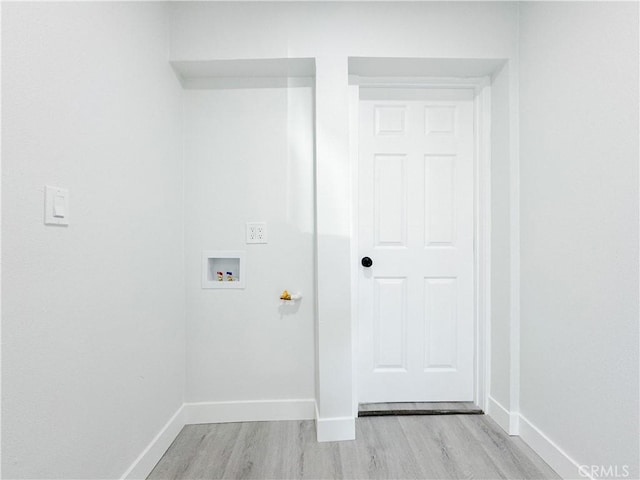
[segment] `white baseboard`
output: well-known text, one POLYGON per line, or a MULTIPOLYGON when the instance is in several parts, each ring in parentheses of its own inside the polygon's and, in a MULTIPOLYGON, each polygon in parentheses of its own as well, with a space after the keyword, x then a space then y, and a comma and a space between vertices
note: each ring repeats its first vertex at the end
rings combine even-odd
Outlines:
POLYGON ((486 414, 492 418, 506 433, 509 433, 510 427, 510 412, 505 409, 500 403, 490 396, 488 398, 486 414))
POLYGON ((260 421, 295 420, 314 420, 315 404, 315 399, 295 399, 289 400, 236 401, 226 402, 210 402, 184 403, 185 424, 218 423, 260 421))
POLYGON ((149 474, 185 425, 184 418, 184 405, 182 405, 174 414, 133 463, 126 472, 122 475, 121 479, 145 479, 149 474))
MULTIPOLYGON (((307 420, 316 418, 317 442, 343 441, 355 439, 355 417, 320 418, 314 398, 313 399, 184 403, 174 414, 122 476, 122 479, 145 479, 185 425, 203 423, 221 423, 251 421, 307 420)), ((511 435, 518 435, 545 461, 564 479, 588 478, 593 480, 589 475, 581 476, 578 470, 580 465, 568 455, 538 428, 522 415, 510 412, 489 395, 487 406, 487 414, 502 428, 511 435)))
POLYGON ((512 436, 519 434, 519 415, 508 410, 500 403, 489 395, 487 405, 487 409, 486 413, 507 433, 512 436))
POLYGON ((593 480, 585 470, 582 476, 578 470, 579 464, 568 455, 538 428, 522 415, 518 413, 512 413, 496 400, 489 395, 487 405, 487 414, 506 432, 510 435, 519 435, 524 442, 528 444, 531 448, 565 480, 572 479, 582 479, 587 478, 593 480))
POLYGON ((344 417, 320 418, 318 410, 316 405, 316 425, 317 441, 320 442, 345 441, 355 439, 355 417, 344 417))
POLYGON ((520 437, 547 463, 565 480, 572 479, 576 479, 593 478, 585 471, 582 476, 579 471, 579 464, 568 455, 556 444, 539 429, 523 416, 519 414, 520 420, 520 437))
POLYGON ((185 425, 203 423, 218 423, 260 421, 295 420, 311 420, 315 418, 315 399, 275 400, 253 401, 185 403, 181 406, 122 476, 121 479, 145 479, 149 474, 185 425))

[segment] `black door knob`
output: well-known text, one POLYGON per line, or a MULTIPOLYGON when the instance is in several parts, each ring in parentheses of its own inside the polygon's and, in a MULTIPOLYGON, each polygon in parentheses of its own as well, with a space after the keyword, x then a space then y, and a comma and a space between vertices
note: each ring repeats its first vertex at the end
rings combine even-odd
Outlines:
POLYGON ((362 266, 368 268, 372 266, 373 264, 372 258, 364 256, 361 261, 362 266))

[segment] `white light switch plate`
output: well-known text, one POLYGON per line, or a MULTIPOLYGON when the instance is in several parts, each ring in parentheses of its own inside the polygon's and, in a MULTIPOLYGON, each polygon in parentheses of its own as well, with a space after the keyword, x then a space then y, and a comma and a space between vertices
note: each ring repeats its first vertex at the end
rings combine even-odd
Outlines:
POLYGON ((267 244, 267 227, 266 222, 248 222, 246 225, 246 244, 267 244))
POLYGON ((50 186, 45 186, 45 216, 44 223, 48 225, 69 225, 69 191, 66 189, 50 186))

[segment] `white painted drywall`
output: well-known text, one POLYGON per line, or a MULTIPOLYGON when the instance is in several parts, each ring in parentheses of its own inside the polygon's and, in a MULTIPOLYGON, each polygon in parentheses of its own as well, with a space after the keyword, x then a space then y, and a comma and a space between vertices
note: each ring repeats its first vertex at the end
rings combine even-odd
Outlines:
POLYGON ((192 60, 339 56, 394 57, 508 58, 516 52, 517 6, 514 2, 447 2, 436 2, 250 2, 177 2, 173 4, 172 23, 171 56, 173 60, 192 60))
POLYGON ((2 3, 2 191, 3 195, 2 256, 3 343, 2 374, 2 457, 4 478, 119 478, 184 401, 184 313, 181 133, 181 89, 167 61, 168 44, 166 6, 158 3, 2 3), (71 223, 67 228, 43 225, 44 184, 69 188, 71 223))
POLYGON ((638 105, 638 3, 589 2, 581 3, 530 2, 520 5, 521 219, 522 293, 521 354, 521 414, 579 464, 610 466, 629 465, 629 478, 639 478, 638 385, 638 264, 638 105))
POLYGON ((314 313, 315 301, 313 256, 314 232, 313 88, 307 85, 289 88, 185 90, 185 233, 187 305, 187 402, 197 402, 296 399, 313 399, 315 394, 314 313), (201 250, 246 250, 246 287, 241 290, 201 289, 201 250), (268 244, 247 244, 245 240, 245 222, 267 222, 268 244), (303 294, 302 300, 294 305, 280 306, 279 295, 285 289, 303 294))
MULTIPOLYGON (((317 290, 318 300, 317 313, 318 385, 317 397, 318 411, 321 418, 352 417, 353 393, 352 377, 351 286, 351 201, 350 192, 351 184, 349 156, 349 111, 348 70, 347 59, 343 57, 318 57, 316 61, 316 158, 317 290)), ((318 423, 318 440, 355 439, 355 423, 347 421, 347 434, 331 436, 322 423, 318 423)))
MULTIPOLYGON (((172 4, 171 57, 173 61, 256 58, 316 57, 317 99, 318 208, 318 319, 317 330, 319 415, 324 418, 352 417, 351 341, 349 280, 351 268, 349 230, 345 217, 346 212, 335 207, 350 209, 350 198, 344 184, 349 161, 346 76, 349 56, 376 57, 421 57, 514 59, 517 53, 517 5, 509 2, 380 2, 365 4, 354 2, 318 2, 244 3, 187 2, 172 4), (336 181, 336 189, 331 188, 331 174, 336 181)), ((510 92, 515 88, 516 74, 508 77, 510 92)), ((508 257, 509 251, 495 251, 493 257, 508 257)), ((247 347, 245 355, 252 353, 247 347)))
POLYGON ((492 398, 505 408, 510 410, 510 325, 511 321, 510 234, 511 223, 510 218, 510 184, 511 162, 510 147, 512 142, 510 113, 509 108, 509 74, 512 63, 508 63, 493 76, 491 87, 491 206, 491 244, 492 248, 491 265, 491 339, 490 394, 492 398))

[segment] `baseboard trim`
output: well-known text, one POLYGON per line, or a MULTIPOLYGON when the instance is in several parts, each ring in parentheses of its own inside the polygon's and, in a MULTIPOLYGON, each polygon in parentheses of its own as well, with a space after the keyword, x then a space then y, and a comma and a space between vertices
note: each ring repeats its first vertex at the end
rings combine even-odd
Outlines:
MULTIPOLYGON (((315 418, 318 442, 355 440, 355 417, 345 417, 321 418, 314 399, 310 399, 185 403, 178 409, 120 478, 129 480, 146 478, 185 425, 203 423, 220 423, 254 421, 307 420, 315 418)), ((546 462, 564 479, 587 478, 593 480, 586 471, 581 475, 579 471, 579 464, 525 417, 520 414, 510 412, 490 395, 487 406, 487 414, 503 429, 511 435, 518 435, 546 462)))
POLYGON ((132 464, 126 472, 122 475, 121 479, 146 479, 155 466, 185 425, 184 418, 184 403, 178 409, 132 464))
POLYGON ((293 420, 314 420, 315 399, 291 399, 286 400, 237 401, 223 402, 208 402, 184 403, 185 417, 185 424, 191 424, 266 421, 293 420))
MULTIPOLYGON (((186 424, 292 420, 310 420, 315 418, 318 442, 355 440, 355 417, 343 417, 321 418, 314 399, 295 399, 291 400, 279 400, 183 403, 121 477, 121 479, 145 479, 186 424)), ((587 471, 579 473, 579 463, 574 460, 537 427, 521 414, 509 412, 506 408, 489 395, 487 406, 487 414, 504 430, 511 435, 518 435, 546 462, 564 479, 587 478, 593 480, 587 471)))
POLYGON ((486 414, 492 418, 506 433, 510 433, 510 412, 502 405, 492 397, 488 395, 487 409, 486 414))
POLYGON ((317 442, 347 441, 355 439, 355 417, 340 417, 320 418, 319 412, 316 405, 315 411, 316 413, 316 424, 317 442))
POLYGON ((507 433, 512 436, 519 435, 519 415, 508 410, 499 402, 489 395, 487 405, 487 414, 507 433))
POLYGON ((574 460, 538 428, 522 415, 520 413, 520 436, 529 446, 565 480, 572 479, 582 479, 587 478, 593 480, 588 471, 579 472, 579 464, 574 460))
POLYGON ((252 401, 183 403, 179 408, 122 476, 122 480, 144 479, 148 476, 185 425, 204 423, 216 423, 289 420, 313 420, 315 416, 315 399, 294 399, 292 400, 276 400, 252 401))

